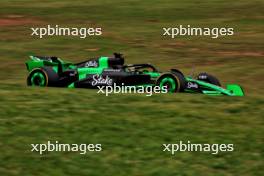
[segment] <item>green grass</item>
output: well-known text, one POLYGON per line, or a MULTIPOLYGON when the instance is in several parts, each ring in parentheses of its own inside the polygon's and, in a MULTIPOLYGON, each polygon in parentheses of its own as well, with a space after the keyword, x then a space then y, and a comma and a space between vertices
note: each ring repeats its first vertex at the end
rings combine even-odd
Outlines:
POLYGON ((263 2, 256 0, 251 1, 241 0, 232 2, 225 0, 198 1, 152 0, 141 1, 137 0, 123 1, 119 0, 103 1, 74 1, 66 0, 57 2, 52 0, 37 2, 30 0, 19 0, 14 1, 2 0, 0 4, 0 21, 10 15, 20 15, 22 19, 32 19, 35 23, 11 26, 0 26, 0 51, 1 55, 0 74, 0 175, 130 175, 263 175, 263 103, 263 43, 264 39, 263 28, 263 2), (34 88, 26 87, 25 82, 27 74, 24 63, 30 54, 43 55, 55 55, 73 62, 77 62, 87 58, 102 55, 108 55, 117 51, 125 53, 127 63, 152 63, 164 70, 176 67, 189 74, 195 66, 195 72, 206 71, 219 77, 222 83, 239 83, 245 88, 246 97, 233 97, 180 94, 156 95, 149 97, 142 95, 112 95, 108 97, 98 94, 93 90, 53 88, 34 88), (98 26, 103 27, 103 37, 80 39, 76 37, 49 37, 42 39, 32 38, 30 27, 43 26, 48 24, 83 27, 98 26), (206 37, 183 37, 172 39, 162 37, 162 27, 172 27, 180 24, 196 26, 221 26, 235 27, 235 36, 213 39, 206 37), (103 152, 84 155, 67 152, 63 153, 55 152, 40 156, 36 153, 30 152, 30 143, 45 143, 49 140, 64 143, 103 143, 103 152), (233 143, 236 151, 215 155, 197 152, 182 152, 172 156, 168 153, 162 152, 162 143, 178 143, 180 140, 185 141, 189 140, 193 143, 233 143), (97 47, 97 51, 86 50, 97 47))

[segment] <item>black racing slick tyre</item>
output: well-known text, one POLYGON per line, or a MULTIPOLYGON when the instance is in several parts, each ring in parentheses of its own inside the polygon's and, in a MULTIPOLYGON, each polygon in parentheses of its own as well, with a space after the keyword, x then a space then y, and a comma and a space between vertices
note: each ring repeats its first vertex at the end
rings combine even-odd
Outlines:
POLYGON ((41 68, 36 68, 32 70, 29 74, 27 78, 27 85, 30 86, 36 86, 43 87, 52 86, 56 86, 59 80, 59 78, 58 74, 54 71, 52 67, 45 67, 41 68))
POLYGON ((197 77, 198 80, 205 81, 205 82, 219 86, 221 86, 220 82, 215 76, 205 73, 200 73, 197 77))
POLYGON ((164 73, 166 74, 162 74, 157 80, 156 85, 163 89, 164 88, 169 92, 173 93, 174 92, 180 92, 184 90, 185 86, 185 81, 184 76, 178 73, 164 73))

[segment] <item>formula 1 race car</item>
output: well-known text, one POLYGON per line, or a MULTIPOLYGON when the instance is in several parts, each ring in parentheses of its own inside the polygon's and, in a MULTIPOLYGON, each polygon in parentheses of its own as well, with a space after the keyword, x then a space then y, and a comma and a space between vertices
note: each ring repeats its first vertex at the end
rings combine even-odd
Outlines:
POLYGON ((62 60, 56 57, 36 56, 30 56, 30 60, 26 62, 27 69, 29 72, 27 79, 27 85, 32 86, 43 86, 79 88, 96 88, 99 86, 110 86, 114 85, 135 86, 141 85, 167 87, 166 88, 168 92, 181 92, 200 93, 212 95, 244 96, 242 88, 236 84, 230 84, 225 87, 227 88, 221 87, 219 80, 215 77, 206 73, 201 73, 194 77, 186 76, 180 71, 176 69, 172 69, 167 72, 161 72, 151 64, 138 64, 124 65, 124 59, 121 54, 114 53, 114 57, 101 57, 84 61, 79 63, 73 64, 62 60))

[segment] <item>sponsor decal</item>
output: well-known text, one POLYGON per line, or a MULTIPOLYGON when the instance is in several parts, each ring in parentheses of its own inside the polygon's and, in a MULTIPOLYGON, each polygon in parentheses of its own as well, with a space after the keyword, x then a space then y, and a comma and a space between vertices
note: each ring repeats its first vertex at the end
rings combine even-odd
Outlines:
POLYGON ((98 65, 97 61, 89 61, 85 63, 85 67, 98 67, 98 65))
POLYGON ((207 79, 207 76, 205 75, 199 75, 199 77, 197 78, 202 79, 207 79))
POLYGON ((190 82, 187 83, 187 88, 193 88, 198 89, 198 84, 190 82))
POLYGON ((122 70, 120 69, 104 69, 104 71, 109 72, 120 72, 122 70))
POLYGON ((107 75, 104 79, 102 76, 98 75, 93 75, 92 87, 93 86, 105 84, 109 86, 111 86, 113 84, 113 80, 108 76, 107 75))

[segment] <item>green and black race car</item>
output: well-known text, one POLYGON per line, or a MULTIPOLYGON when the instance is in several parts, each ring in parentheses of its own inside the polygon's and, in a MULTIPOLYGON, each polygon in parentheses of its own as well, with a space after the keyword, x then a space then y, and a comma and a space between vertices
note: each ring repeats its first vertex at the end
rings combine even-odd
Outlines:
POLYGON ((207 73, 201 73, 194 77, 185 76, 182 72, 176 69, 172 69, 167 72, 161 72, 151 64, 138 64, 124 65, 124 59, 121 54, 114 53, 114 57, 100 57, 95 59, 91 59, 77 64, 66 62, 56 57, 30 56, 30 60, 26 62, 27 69, 29 72, 27 79, 27 84, 30 86, 48 86, 59 87, 82 88, 96 88, 99 86, 113 86, 111 85, 137 86, 141 85, 166 87, 168 92, 181 92, 200 93, 212 95, 244 96, 242 88, 236 84, 230 84, 223 88, 217 78, 207 73))

